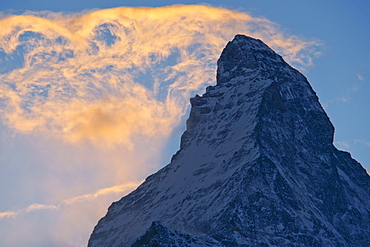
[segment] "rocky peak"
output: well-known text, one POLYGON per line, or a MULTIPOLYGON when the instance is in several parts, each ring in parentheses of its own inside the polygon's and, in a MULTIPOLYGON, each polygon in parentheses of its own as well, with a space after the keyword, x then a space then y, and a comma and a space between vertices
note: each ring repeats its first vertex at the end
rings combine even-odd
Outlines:
POLYGON ((259 76, 269 72, 269 75, 279 73, 288 65, 283 61, 282 57, 277 54, 260 40, 255 39, 242 35, 236 35, 234 39, 227 44, 222 53, 218 61, 217 78, 217 83, 220 84, 226 83, 232 81, 237 81, 235 79, 242 76, 259 76))
POLYGON ((159 246, 177 245, 183 246, 366 246, 370 241, 370 178, 364 169, 346 153, 338 150, 332 145, 334 128, 319 102, 315 93, 304 76, 286 63, 283 59, 261 41, 238 34, 225 48, 218 62, 217 85, 206 88, 206 93, 191 99, 191 110, 186 130, 182 137, 180 149, 167 166, 150 176, 133 192, 111 205, 106 216, 99 221, 89 241, 89 246, 146 246, 155 243, 159 246))

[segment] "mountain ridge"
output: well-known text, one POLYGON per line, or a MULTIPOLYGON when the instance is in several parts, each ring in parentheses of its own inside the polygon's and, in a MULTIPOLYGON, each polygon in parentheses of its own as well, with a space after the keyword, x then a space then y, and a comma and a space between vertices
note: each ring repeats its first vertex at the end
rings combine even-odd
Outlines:
POLYGON ((111 205, 106 216, 101 219, 90 237, 89 246, 127 246, 139 243, 143 246, 150 246, 150 241, 160 241, 173 235, 172 241, 188 246, 207 246, 207 240, 221 246, 265 246, 276 245, 299 246, 363 246, 370 241, 370 179, 365 170, 345 152, 337 150, 333 145, 334 127, 319 102, 316 94, 305 77, 298 71, 290 66, 277 54, 261 41, 242 35, 236 35, 234 39, 226 45, 217 64, 217 85, 208 87, 202 96, 196 96, 190 100, 192 106, 185 131, 181 138, 180 150, 173 156, 171 163, 146 179, 135 191, 111 205), (163 228, 162 234, 148 234, 163 228), (192 239, 188 244, 185 239, 192 239))

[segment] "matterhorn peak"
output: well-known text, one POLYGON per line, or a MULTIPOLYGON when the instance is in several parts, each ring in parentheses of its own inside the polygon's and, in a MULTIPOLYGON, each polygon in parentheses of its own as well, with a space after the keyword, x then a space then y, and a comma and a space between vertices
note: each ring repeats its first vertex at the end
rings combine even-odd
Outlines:
POLYGON ((218 84, 229 81, 230 79, 245 75, 252 70, 255 72, 260 72, 271 69, 273 67, 276 69, 283 69, 287 64, 283 60, 281 56, 277 54, 270 48, 260 40, 255 39, 242 35, 236 35, 234 39, 226 45, 217 64, 218 65, 217 76, 217 82, 218 84))
POLYGON ((208 87, 203 95, 192 98, 190 115, 187 121, 187 129, 182 136, 180 149, 173 157, 171 163, 149 177, 134 191, 111 205, 106 216, 99 221, 89 240, 89 246, 205 246, 367 246, 370 241, 370 178, 360 164, 351 158, 350 154, 336 149, 333 145, 334 128, 307 80, 300 72, 290 66, 277 54, 261 41, 238 34, 224 49, 218 62, 217 85, 208 87))

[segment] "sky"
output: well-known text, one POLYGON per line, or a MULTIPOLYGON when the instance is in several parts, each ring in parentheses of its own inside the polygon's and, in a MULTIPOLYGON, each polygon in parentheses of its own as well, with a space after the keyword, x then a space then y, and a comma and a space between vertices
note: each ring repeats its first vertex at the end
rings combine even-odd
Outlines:
POLYGON ((134 189, 148 176, 169 163, 172 155, 177 151, 189 109, 189 98, 204 92, 207 85, 215 84, 216 61, 226 43, 239 33, 261 39, 307 77, 336 129, 334 145, 339 149, 347 151, 366 168, 370 170, 370 45, 370 2, 366 0, 262 1, 154 1, 91 0, 87 1, 3 0, 0 4, 0 232, 0 246, 86 246, 89 235, 99 219, 105 214, 109 205, 134 189))

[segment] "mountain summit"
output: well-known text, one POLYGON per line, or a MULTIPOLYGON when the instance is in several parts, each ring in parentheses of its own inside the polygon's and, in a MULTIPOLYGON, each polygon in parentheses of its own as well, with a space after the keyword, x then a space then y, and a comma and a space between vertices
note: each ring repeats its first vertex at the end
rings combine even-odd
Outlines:
POLYGON ((334 128, 319 102, 315 93, 304 76, 285 62, 282 58, 261 41, 238 34, 224 49, 218 62, 217 85, 208 87, 205 94, 191 98, 191 110, 186 129, 182 137, 180 150, 173 156, 171 163, 151 176, 133 192, 111 205, 106 216, 99 221, 89 240, 89 247, 140 246, 367 246, 370 242, 370 178, 360 164, 351 158, 350 154, 336 149, 333 145, 334 128))

